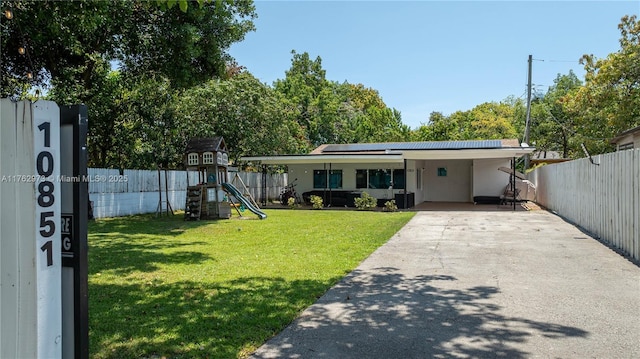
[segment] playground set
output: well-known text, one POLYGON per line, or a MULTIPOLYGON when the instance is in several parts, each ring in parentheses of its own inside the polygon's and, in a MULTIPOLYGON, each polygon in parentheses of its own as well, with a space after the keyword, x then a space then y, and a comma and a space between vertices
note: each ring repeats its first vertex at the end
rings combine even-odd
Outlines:
POLYGON ((189 171, 198 171, 198 185, 188 186, 187 191, 184 220, 217 219, 230 219, 232 207, 242 216, 241 209, 245 208, 257 215, 261 219, 266 219, 266 214, 262 212, 256 202, 250 194, 241 178, 236 174, 231 182, 228 179, 228 151, 224 140, 221 136, 211 138, 194 138, 188 142, 184 155, 184 162, 188 176, 189 171), (233 183, 239 184, 245 190, 243 194, 233 183))

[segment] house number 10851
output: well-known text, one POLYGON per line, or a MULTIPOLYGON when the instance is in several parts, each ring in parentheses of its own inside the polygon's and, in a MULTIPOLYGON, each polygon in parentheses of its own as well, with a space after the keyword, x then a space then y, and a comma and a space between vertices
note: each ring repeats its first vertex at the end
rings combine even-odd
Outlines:
MULTIPOLYGON (((36 165, 37 175, 43 179, 37 186, 37 194, 36 198, 39 209, 46 209, 55 205, 55 198, 54 194, 55 186, 53 181, 54 177, 52 176, 55 167, 54 158, 51 152, 46 149, 50 148, 51 139, 50 122, 44 122, 37 127, 43 133, 44 139, 44 149, 37 154, 36 161, 36 165)), ((55 231, 54 211, 40 211, 39 233, 44 239, 52 237, 55 231)), ((53 266, 53 241, 49 238, 40 248, 46 255, 46 260, 47 266, 53 266)))

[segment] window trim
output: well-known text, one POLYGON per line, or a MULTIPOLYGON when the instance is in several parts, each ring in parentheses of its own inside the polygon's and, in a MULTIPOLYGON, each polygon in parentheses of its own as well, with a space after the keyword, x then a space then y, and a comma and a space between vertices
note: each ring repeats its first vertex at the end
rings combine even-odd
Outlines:
POLYGON ((187 155, 187 162, 189 166, 199 165, 199 157, 198 153, 192 152, 187 155))
POLYGON ((206 165, 207 164, 215 164, 215 157, 213 153, 214 152, 204 152, 202 155, 202 163, 206 165))

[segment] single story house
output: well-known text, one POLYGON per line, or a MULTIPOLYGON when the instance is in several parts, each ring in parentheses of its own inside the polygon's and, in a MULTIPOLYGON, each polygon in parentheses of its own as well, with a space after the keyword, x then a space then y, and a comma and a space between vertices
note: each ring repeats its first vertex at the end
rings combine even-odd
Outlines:
POLYGON ((535 149, 524 144, 521 146, 517 139, 499 140, 411 142, 379 143, 324 144, 306 155, 284 155, 244 157, 240 160, 255 163, 288 166, 289 182, 296 181, 298 193, 313 194, 323 194, 326 204, 339 205, 352 205, 353 197, 365 192, 382 201, 395 198, 400 208, 409 208, 424 201, 437 202, 473 202, 480 197, 498 197, 503 194, 511 176, 498 168, 512 168, 517 158, 531 154, 535 149))
POLYGON ((612 144, 616 145, 616 150, 618 151, 637 148, 640 148, 640 126, 639 126, 623 132, 611 140, 612 144))

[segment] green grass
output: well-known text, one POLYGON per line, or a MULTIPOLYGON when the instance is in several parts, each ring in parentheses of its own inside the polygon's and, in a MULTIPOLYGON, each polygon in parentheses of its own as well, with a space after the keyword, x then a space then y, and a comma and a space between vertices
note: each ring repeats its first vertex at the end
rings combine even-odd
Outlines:
POLYGON ((266 210, 269 217, 265 220, 233 218, 229 220, 184 222, 180 214, 171 218, 149 215, 99 220, 89 225, 89 288, 90 354, 92 358, 245 358, 266 340, 280 331, 300 313, 402 227, 414 214, 407 212, 392 213, 348 211, 266 210))

